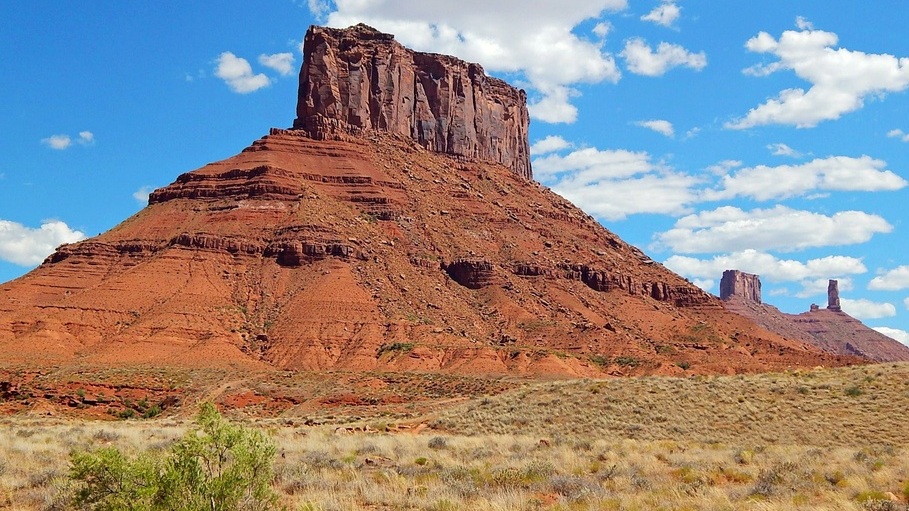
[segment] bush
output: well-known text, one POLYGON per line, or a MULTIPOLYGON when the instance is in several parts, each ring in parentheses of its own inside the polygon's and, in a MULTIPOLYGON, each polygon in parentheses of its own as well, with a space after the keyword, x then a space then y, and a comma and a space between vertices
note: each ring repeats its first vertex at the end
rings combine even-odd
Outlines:
POLYGON ((856 386, 851 386, 846 389, 845 392, 846 395, 852 397, 856 397, 861 395, 864 393, 860 387, 856 386))
POLYGON ((190 431, 163 456, 153 457, 147 453, 130 460, 115 447, 71 454, 70 478, 77 484, 75 502, 90 509, 101 510, 265 510, 273 508, 277 497, 271 487, 273 472, 272 464, 276 451, 274 444, 260 432, 231 424, 221 417, 214 405, 205 403, 196 419, 200 429, 190 431))
POLYGON ((437 436, 430 439, 428 443, 428 448, 436 450, 448 448, 448 444, 446 438, 437 436))

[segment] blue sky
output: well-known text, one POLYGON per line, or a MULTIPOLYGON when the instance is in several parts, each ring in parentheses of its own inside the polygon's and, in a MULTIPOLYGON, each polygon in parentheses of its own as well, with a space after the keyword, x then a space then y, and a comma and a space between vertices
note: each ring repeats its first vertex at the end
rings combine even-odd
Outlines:
POLYGON ((681 0, 442 1, 438 0, 272 0, 259 2, 223 1, 216 8, 178 2, 23 2, 6 4, 0 23, 0 130, 0 282, 28 272, 59 244, 104 232, 144 206, 148 191, 172 182, 178 174, 233 155, 273 127, 289 127, 294 117, 300 42, 310 23, 343 26, 365 21, 415 49, 448 53, 483 64, 486 70, 529 91, 535 177, 597 217, 603 224, 672 269, 714 293, 724 268, 761 274, 765 300, 788 312, 805 312, 811 303, 825 304, 827 279, 838 278, 845 311, 909 344, 909 262, 905 208, 909 170, 909 10, 903 1, 801 0, 768 2, 681 0))

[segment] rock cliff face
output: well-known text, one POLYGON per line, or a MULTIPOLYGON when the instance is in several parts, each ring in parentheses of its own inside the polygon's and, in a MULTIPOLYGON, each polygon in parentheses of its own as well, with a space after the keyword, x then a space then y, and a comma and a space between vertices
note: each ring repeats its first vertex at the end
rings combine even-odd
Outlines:
POLYGON ((761 291, 761 284, 758 275, 741 272, 737 270, 725 270, 720 283, 720 296, 722 300, 726 300, 732 296, 737 296, 754 303, 762 304, 761 291))
POLYGON ((529 122, 525 92, 484 74, 482 66, 444 55, 415 52, 404 47, 391 36, 361 24, 347 29, 310 27, 304 42, 304 63, 301 71, 295 128, 306 130, 313 138, 322 139, 364 130, 382 130, 412 138, 429 150, 453 155, 499 162, 524 178, 532 178, 527 135, 529 122))

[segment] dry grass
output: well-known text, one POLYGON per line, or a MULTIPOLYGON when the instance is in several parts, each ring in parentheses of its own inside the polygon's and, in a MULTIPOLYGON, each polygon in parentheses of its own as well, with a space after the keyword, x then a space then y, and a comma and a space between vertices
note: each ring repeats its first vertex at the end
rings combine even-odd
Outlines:
POLYGON ((681 439, 706 443, 729 443, 806 445, 824 447, 904 444, 909 434, 904 412, 909 408, 909 363, 859 366, 839 369, 728 376, 679 378, 650 377, 604 380, 573 380, 531 385, 495 396, 475 400, 438 414, 433 426, 462 434, 514 434, 600 438, 629 438, 646 440, 681 439))
MULTIPOLYGON (((297 510, 686 510, 904 510, 909 472, 909 452, 904 439, 909 430, 900 420, 909 401, 909 365, 886 365, 796 374, 684 379, 652 378, 536 384, 498 396, 478 399, 439 414, 434 422, 449 429, 413 434, 366 433, 338 434, 332 427, 287 425, 285 421, 260 419, 249 423, 266 430, 278 444, 275 485, 288 509, 297 510), (904 500, 891 503, 889 493, 904 500)), ((69 451, 113 444, 127 452, 164 449, 189 427, 181 420, 83 422, 17 417, 0 420, 0 509, 67 509, 71 489, 66 477, 69 451)))

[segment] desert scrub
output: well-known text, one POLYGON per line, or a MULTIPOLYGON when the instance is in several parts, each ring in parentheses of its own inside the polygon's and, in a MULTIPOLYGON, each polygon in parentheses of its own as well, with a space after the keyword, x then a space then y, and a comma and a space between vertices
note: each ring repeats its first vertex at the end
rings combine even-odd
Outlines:
POLYGON ((202 406, 196 421, 199 428, 190 431, 165 454, 159 456, 146 452, 131 458, 112 446, 88 451, 75 451, 70 458, 70 478, 75 484, 74 503, 89 509, 108 510, 212 510, 217 509, 270 510, 278 497, 271 487, 275 446, 262 432, 230 424, 221 417, 214 405, 207 403, 202 406))
POLYGON ((381 357, 387 353, 408 353, 413 350, 415 344, 411 343, 396 342, 389 344, 383 344, 379 349, 377 353, 377 357, 381 357))

